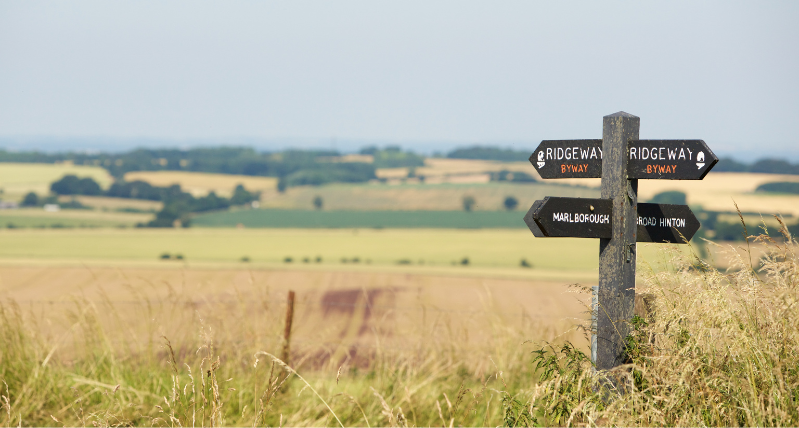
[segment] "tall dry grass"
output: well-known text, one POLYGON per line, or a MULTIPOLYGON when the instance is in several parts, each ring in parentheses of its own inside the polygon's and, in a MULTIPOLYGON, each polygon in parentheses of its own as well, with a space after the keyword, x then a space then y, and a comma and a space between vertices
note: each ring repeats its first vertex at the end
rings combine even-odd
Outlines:
POLYGON ((596 373, 584 355, 568 347, 541 350, 536 357, 536 364, 543 373, 543 379, 527 404, 527 410, 535 423, 558 425, 675 426, 796 426, 799 422, 799 264, 796 242, 783 226, 778 239, 771 238, 764 226, 763 234, 748 237, 743 245, 726 248, 734 262, 726 272, 720 272, 705 261, 675 253, 663 260, 665 266, 645 272, 638 291, 655 295, 652 316, 633 320, 633 335, 626 340, 630 363, 610 373, 596 373), (769 249, 763 259, 755 260, 748 249, 750 241, 764 242, 769 249))
POLYGON ((530 360, 530 338, 556 340, 562 331, 530 320, 505 319, 500 312, 488 307, 480 314, 447 313, 427 314, 428 323, 384 331, 378 321, 368 338, 354 344, 337 345, 321 325, 317 337, 293 342, 290 367, 274 357, 282 348, 284 303, 271 300, 268 292, 239 294, 235 301, 198 300, 197 296, 175 292, 155 301, 139 290, 131 290, 131 299, 123 302, 101 299, 75 298, 69 307, 22 305, 7 300, 0 307, 0 426, 35 425, 281 426, 502 425, 510 402, 521 402, 531 394, 536 378, 530 360), (450 318, 472 316, 481 333, 476 334, 450 318))

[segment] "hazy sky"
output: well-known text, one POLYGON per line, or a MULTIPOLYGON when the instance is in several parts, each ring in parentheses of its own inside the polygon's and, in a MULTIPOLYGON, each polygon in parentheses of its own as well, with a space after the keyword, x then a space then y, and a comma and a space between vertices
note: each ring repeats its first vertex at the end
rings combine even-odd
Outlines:
POLYGON ((430 142, 469 143, 499 143, 520 148, 542 139, 601 138, 601 116, 623 110, 642 117, 641 138, 704 138, 716 152, 797 150, 799 131, 799 2, 596 2, 339 1, 299 2, 150 2, 146 1, 44 2, 0 1, 0 137, 95 137, 226 140, 245 137, 269 140, 326 141, 333 139, 393 141, 422 147, 430 142))

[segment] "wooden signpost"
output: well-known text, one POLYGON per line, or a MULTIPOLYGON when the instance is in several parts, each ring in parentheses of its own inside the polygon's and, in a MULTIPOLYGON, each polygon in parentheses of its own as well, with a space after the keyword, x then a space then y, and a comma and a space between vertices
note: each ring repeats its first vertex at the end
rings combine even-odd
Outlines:
POLYGON ((603 117, 603 138, 599 140, 544 140, 532 154, 529 160, 543 178, 601 178, 601 199, 549 197, 536 201, 524 217, 525 222, 536 237, 570 237, 599 238, 599 282, 593 323, 595 330, 592 340, 592 359, 597 369, 606 370, 622 364, 625 358, 624 339, 629 334, 629 322, 633 317, 635 294, 636 242, 658 242, 687 243, 701 226, 688 206, 678 205, 641 203, 637 201, 638 179, 701 180, 719 160, 702 140, 638 140, 640 119, 623 111, 603 117))

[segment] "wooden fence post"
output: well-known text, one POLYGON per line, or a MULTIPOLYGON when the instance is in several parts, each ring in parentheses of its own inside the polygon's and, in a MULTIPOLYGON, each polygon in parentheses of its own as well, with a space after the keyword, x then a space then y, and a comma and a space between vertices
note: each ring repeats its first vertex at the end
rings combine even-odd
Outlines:
POLYGON ((283 349, 282 348, 281 359, 286 365, 290 365, 290 342, 294 308, 295 295, 295 291, 289 291, 288 296, 286 314, 283 349))

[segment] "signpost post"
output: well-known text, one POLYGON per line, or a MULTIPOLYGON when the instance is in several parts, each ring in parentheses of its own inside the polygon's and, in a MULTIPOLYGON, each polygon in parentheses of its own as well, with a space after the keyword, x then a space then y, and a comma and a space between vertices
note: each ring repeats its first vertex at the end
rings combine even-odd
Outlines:
POLYGON ((601 178, 601 199, 547 197, 535 202, 525 216, 524 221, 536 237, 570 237, 599 238, 599 283, 594 301, 592 360, 598 370, 607 370, 624 363, 626 356, 624 341, 629 332, 629 320, 633 317, 635 296, 636 242, 657 242, 688 243, 701 225, 687 206, 662 204, 637 203, 638 179, 701 180, 719 160, 702 140, 638 140, 640 119, 624 111, 603 117, 603 138, 599 140, 544 140, 529 158, 542 178, 601 178))
POLYGON ((623 363, 625 358, 624 340, 629 332, 628 320, 632 319, 634 310, 635 289, 637 197, 638 181, 627 177, 628 158, 627 154, 628 142, 638 140, 640 119, 627 113, 620 112, 603 118, 603 148, 601 198, 612 200, 612 214, 614 221, 611 238, 600 238, 599 251, 599 265, 598 306, 596 312, 596 352, 594 362, 597 369, 607 370, 623 363))

